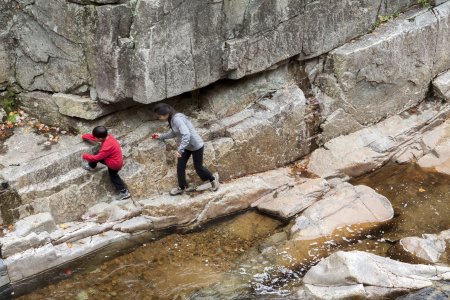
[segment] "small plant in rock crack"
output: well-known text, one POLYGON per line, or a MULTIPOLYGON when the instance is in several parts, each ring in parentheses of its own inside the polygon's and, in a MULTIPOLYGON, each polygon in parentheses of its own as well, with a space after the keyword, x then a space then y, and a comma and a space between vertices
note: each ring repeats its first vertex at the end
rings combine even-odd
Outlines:
POLYGON ((381 25, 385 23, 398 17, 400 15, 397 13, 392 15, 387 15, 383 16, 383 15, 378 16, 378 17, 373 26, 372 31, 373 31, 381 25))
POLYGON ((416 2, 424 8, 429 7, 430 5, 429 0, 416 0, 418 1, 416 2))
POLYGON ((2 93, 2 95, 0 95, 0 107, 4 109, 6 113, 10 114, 9 113, 15 110, 16 104, 16 96, 15 92, 11 90, 7 90, 6 92, 2 93))

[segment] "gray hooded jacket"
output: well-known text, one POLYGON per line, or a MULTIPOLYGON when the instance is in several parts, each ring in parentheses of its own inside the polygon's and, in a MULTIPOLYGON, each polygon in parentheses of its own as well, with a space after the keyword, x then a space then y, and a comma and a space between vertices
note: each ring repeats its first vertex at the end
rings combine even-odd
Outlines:
POLYGON ((183 113, 176 113, 171 120, 171 129, 168 133, 161 134, 159 139, 163 141, 172 138, 177 137, 179 141, 178 152, 182 153, 186 150, 195 151, 203 147, 204 143, 202 139, 198 133, 197 133, 192 124, 186 117, 183 113))

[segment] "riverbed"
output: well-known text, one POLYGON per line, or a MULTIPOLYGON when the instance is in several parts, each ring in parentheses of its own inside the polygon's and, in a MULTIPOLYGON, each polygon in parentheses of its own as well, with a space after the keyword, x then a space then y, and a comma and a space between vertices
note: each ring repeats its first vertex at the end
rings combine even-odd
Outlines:
MULTIPOLYGON (((248 264, 263 246, 278 236, 282 239, 288 231, 290 224, 261 214, 255 211, 248 211, 210 225, 203 230, 184 234, 172 234, 158 240, 150 241, 130 253, 124 254, 98 266, 94 261, 86 268, 65 271, 65 280, 21 297, 21 299, 186 299, 198 291, 211 286, 218 285, 231 273, 238 273, 242 266, 248 264)), ((369 175, 353 180, 352 185, 363 184, 369 186, 390 200, 395 212, 395 218, 385 226, 336 247, 321 248, 325 256, 336 250, 360 250, 367 251, 383 256, 391 256, 390 248, 400 238, 408 236, 419 236, 424 233, 436 233, 450 228, 450 209, 447 200, 450 196, 450 176, 423 169, 414 164, 404 165, 388 165, 369 175)), ((305 264, 287 272, 279 272, 278 278, 272 278, 263 285, 246 282, 253 290, 250 294, 255 298, 268 295, 273 297, 288 296, 290 288, 298 283, 297 278, 303 274, 305 264)), ((448 252, 439 262, 449 264, 448 252)), ((233 297, 233 288, 228 296, 233 297)))

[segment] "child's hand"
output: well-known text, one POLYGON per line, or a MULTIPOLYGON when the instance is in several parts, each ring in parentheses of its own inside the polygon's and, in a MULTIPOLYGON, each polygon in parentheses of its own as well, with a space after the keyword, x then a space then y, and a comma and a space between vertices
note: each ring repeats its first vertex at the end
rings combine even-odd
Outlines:
POLYGON ((153 133, 151 136, 152 139, 159 139, 160 138, 160 134, 158 133, 153 133))

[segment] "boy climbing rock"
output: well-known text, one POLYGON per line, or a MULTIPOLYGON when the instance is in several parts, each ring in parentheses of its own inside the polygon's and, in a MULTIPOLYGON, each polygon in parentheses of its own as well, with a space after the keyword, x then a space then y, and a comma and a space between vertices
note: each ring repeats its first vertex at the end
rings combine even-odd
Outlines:
POLYGON ((118 141, 114 137, 113 135, 108 134, 107 129, 103 126, 98 126, 93 129, 92 134, 83 134, 82 136, 83 140, 94 141, 100 143, 100 148, 98 153, 93 155, 85 152, 81 157, 88 162, 83 168, 89 171, 93 171, 96 167, 98 162, 105 164, 108 168, 108 172, 112 183, 119 192, 119 196, 116 200, 120 200, 130 198, 131 196, 125 184, 118 173, 123 166, 123 159, 121 147, 118 141))

